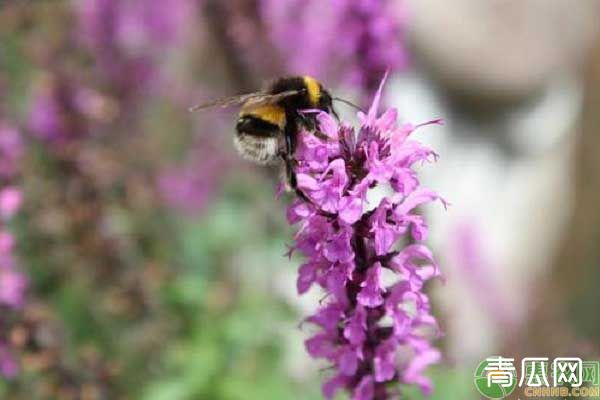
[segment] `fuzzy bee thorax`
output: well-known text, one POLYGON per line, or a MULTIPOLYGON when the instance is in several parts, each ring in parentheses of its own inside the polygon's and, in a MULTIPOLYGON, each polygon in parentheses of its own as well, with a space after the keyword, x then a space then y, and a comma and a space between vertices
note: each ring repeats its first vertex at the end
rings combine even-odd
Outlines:
POLYGON ((286 123, 286 114, 284 108, 276 104, 268 104, 254 105, 249 102, 243 106, 240 112, 240 118, 247 116, 253 116, 257 118, 265 121, 277 126, 281 129, 283 129, 286 123))

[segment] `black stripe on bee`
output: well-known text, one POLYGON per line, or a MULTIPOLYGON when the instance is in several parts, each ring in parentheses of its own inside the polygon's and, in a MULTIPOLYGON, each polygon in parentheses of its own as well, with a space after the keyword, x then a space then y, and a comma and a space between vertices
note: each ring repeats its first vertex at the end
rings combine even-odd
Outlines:
POLYGON ((270 122, 255 116, 251 115, 240 116, 236 125, 236 130, 238 134, 242 133, 254 136, 261 137, 269 137, 278 136, 281 132, 278 126, 270 122))

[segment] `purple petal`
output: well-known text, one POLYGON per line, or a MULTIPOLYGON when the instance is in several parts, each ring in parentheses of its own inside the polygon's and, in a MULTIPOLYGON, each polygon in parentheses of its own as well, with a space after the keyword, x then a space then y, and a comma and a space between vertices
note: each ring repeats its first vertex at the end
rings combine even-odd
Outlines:
POLYGON ((309 191, 317 191, 321 188, 319 184, 315 178, 307 174, 297 174, 296 176, 298 188, 309 191))
POLYGON ((299 269, 299 273, 297 281, 297 290, 300 295, 308 291, 317 278, 318 264, 313 262, 308 262, 301 265, 299 269))
POLYGON ((314 207, 309 203, 301 201, 296 201, 288 208, 287 213, 287 219, 289 224, 294 224, 300 221, 309 217, 314 211, 314 207))
POLYGON ((310 322, 320 326, 327 331, 332 331, 336 329, 340 320, 341 320, 343 313, 343 307, 338 303, 334 303, 319 309, 317 313, 306 320, 310 322))
POLYGON ((394 214, 400 216, 407 214, 415 208, 422 204, 433 201, 439 199, 443 201, 439 195, 433 191, 428 189, 423 188, 419 188, 407 195, 402 203, 396 206, 394 210, 394 214))
POLYGON ((339 374, 334 376, 325 382, 322 387, 322 392, 326 399, 332 399, 335 395, 338 390, 342 388, 348 384, 348 378, 342 374, 339 374))
POLYGON ((338 365, 339 371, 343 374, 347 376, 351 376, 355 374, 358 366, 358 358, 355 351, 352 347, 348 346, 343 349, 338 360, 338 365))
POLYGON ((401 310, 394 310, 392 316, 393 320, 394 336, 397 338, 402 338, 410 332, 411 326, 411 320, 409 316, 405 312, 401 310))
POLYGON ((364 125, 372 125, 376 119, 382 92, 389 73, 387 70, 381 81, 378 89, 374 97, 371 105, 368 112, 366 121, 365 121, 364 125))
POLYGON ((398 117, 398 110, 395 108, 390 108, 384 112, 376 122, 376 127, 380 132, 392 131, 395 127, 396 122, 398 117))
POLYGON ((366 307, 376 307, 383 304, 383 300, 382 293, 383 289, 381 286, 381 264, 377 262, 367 270, 366 279, 361 285, 362 289, 359 293, 357 298, 359 303, 366 307))
POLYGON ((339 262, 344 263, 350 261, 354 259, 354 253, 352 248, 350 244, 350 236, 349 232, 345 231, 341 231, 333 236, 330 240, 326 245, 324 249, 323 254, 328 261, 333 262, 339 262))
POLYGON ((419 182, 414 171, 407 168, 394 168, 391 184, 392 188, 397 192, 403 195, 407 195, 409 193, 414 191, 418 186, 419 182))
POLYGON ((319 124, 320 131, 332 139, 338 139, 338 125, 334 118, 329 114, 324 112, 320 112, 317 116, 317 120, 319 124))
POLYGON ((397 343, 393 340, 388 340, 377 347, 374 362, 374 376, 376 382, 384 382, 392 380, 396 373, 395 356, 397 343))
POLYGON ((338 206, 338 216, 343 222, 348 224, 352 224, 359 220, 362 215, 363 211, 363 202, 360 198, 351 196, 345 196, 340 199, 338 206))
POLYGON ((329 292, 334 295, 337 300, 345 305, 347 302, 346 283, 348 280, 348 268, 354 264, 350 263, 340 263, 342 264, 337 264, 327 272, 326 277, 325 285, 324 285, 329 292))
POLYGON ((323 357, 328 359, 332 358, 336 351, 335 344, 330 336, 326 333, 320 333, 305 341, 305 346, 308 352, 311 357, 318 358, 323 357))
POLYGON ((410 384, 417 384, 423 392, 424 394, 428 395, 432 393, 432 384, 430 379, 422 375, 423 371, 430 365, 436 363, 441 359, 441 355, 439 351, 432 348, 422 353, 415 355, 408 365, 403 374, 403 382, 410 384))
POLYGON ((420 244, 414 244, 406 247, 401 251, 391 260, 390 265, 395 269, 399 271, 407 262, 412 261, 416 259, 424 260, 430 263, 436 269, 438 269, 438 265, 434 259, 433 255, 427 246, 420 244))
POLYGON ((347 325, 344 330, 344 336, 352 345, 359 346, 366 340, 366 323, 367 313, 364 307, 358 305, 355 310, 353 315, 351 316, 347 325))
POLYGON ((373 377, 370 375, 365 375, 361 380, 355 390, 352 399, 355 400, 373 400, 374 392, 374 386, 373 377))

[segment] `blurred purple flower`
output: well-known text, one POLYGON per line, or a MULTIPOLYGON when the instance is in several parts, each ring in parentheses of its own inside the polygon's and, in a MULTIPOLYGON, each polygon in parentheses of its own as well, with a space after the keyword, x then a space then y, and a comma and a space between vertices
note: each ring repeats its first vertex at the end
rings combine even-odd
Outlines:
POLYGON ((205 174, 192 167, 187 166, 179 168, 173 167, 163 172, 159 178, 159 188, 162 195, 167 204, 173 208, 187 214, 193 214, 200 213, 207 205, 214 190, 215 182, 210 175, 205 174))
POLYGON ((178 0, 167 2, 144 0, 81 0, 78 4, 79 29, 78 36, 82 42, 93 54, 98 64, 98 71, 114 85, 125 93, 144 88, 156 82, 157 64, 168 47, 176 45, 181 38, 191 16, 195 13, 192 0, 178 0))
POLYGON ((14 238, 8 232, 0 231, 0 259, 2 260, 3 264, 6 264, 3 257, 10 254, 14 246, 14 238))
POLYGON ((192 150, 187 161, 181 166, 172 166, 164 170, 160 175, 158 181, 158 188, 165 202, 174 209, 186 214, 198 214, 203 212, 219 189, 224 174, 228 167, 228 161, 224 158, 222 153, 206 143, 202 146, 192 150))
POLYGON ((322 77, 326 75, 328 63, 323 62, 330 58, 330 51, 334 37, 337 33, 338 15, 333 7, 323 2, 311 0, 261 0, 259 3, 261 16, 268 30, 270 39, 280 52, 285 64, 286 72, 306 74, 322 77))
POLYGON ((113 101, 92 89, 80 85, 75 81, 70 79, 63 75, 48 76, 35 87, 29 113, 29 129, 34 136, 44 141, 59 146, 80 139, 88 137, 92 131, 93 124, 99 124, 109 121, 114 118, 118 110, 113 101))
POLYGON ((474 218, 464 218, 452 228, 451 241, 452 251, 451 255, 456 263, 459 272, 461 273, 477 301, 487 310, 491 311, 489 315, 498 328, 503 327, 506 332, 511 332, 518 327, 519 321, 506 293, 499 286, 494 278, 497 268, 496 264, 490 255, 484 239, 489 237, 482 228, 482 224, 474 218))
MULTIPOLYGON (((4 242, 0 244, 0 306, 4 306, 10 309, 20 309, 24 304, 24 299, 28 281, 24 275, 17 269, 17 264, 12 253, 14 245, 14 241, 11 234, 5 231, 0 231, 0 241, 4 242)), ((0 322, 3 320, 0 315, 0 322)))
POLYGON ((312 0, 260 0, 261 15, 266 25, 272 41, 281 53, 286 65, 286 73, 309 74, 322 77, 331 77, 341 70, 344 80, 361 88, 369 98, 377 88, 381 76, 388 70, 398 70, 407 66, 408 55, 405 45, 405 28, 407 17, 405 1, 385 0, 334 0, 327 2, 312 0))
POLYGON ((9 267, 5 264, 4 266, 0 266, 0 305, 5 305, 15 309, 23 307, 25 293, 27 286, 27 280, 23 274, 9 267))
POLYGON ((17 188, 13 186, 9 186, 2 189, 0 189, 0 218, 7 219, 13 216, 19 209, 22 203, 22 195, 21 191, 17 188))
POLYGON ((408 59, 408 54, 405 44, 405 27, 407 20, 406 6, 405 1, 385 0, 335 0, 334 3, 339 13, 339 33, 335 43, 342 59, 354 61, 349 66, 348 75, 351 82, 364 90, 370 97, 377 88, 381 76, 388 70, 396 70, 406 67, 408 59))
POLYGON ((0 120, 0 179, 9 179, 16 175, 18 168, 18 162, 23 153, 23 145, 19 131, 0 120))
POLYGON ((17 362, 9 347, 5 344, 0 341, 0 375, 8 378, 12 378, 16 376, 19 371, 19 367, 17 362))
POLYGON ((7 377, 14 377, 18 372, 18 365, 12 351, 4 341, 6 322, 9 317, 9 310, 17 310, 23 306, 27 281, 24 275, 19 271, 13 251, 15 246, 14 236, 8 232, 6 224, 20 209, 22 202, 22 194, 20 190, 13 182, 18 173, 18 166, 23 150, 19 131, 13 128, 3 121, 0 121, 0 375, 7 377))
POLYGON ((307 320, 319 328, 318 332, 305 343, 311 357, 327 359, 337 372, 322 386, 326 398, 333 398, 338 389, 345 388, 356 400, 385 399, 392 395, 389 382, 416 384, 427 394, 432 390, 431 382, 423 375, 424 368, 440 359, 440 353, 430 343, 429 339, 439 334, 437 323, 431 314, 428 298, 422 291, 425 281, 440 275, 438 266, 428 248, 418 242, 426 238, 427 228, 421 216, 414 212, 417 206, 439 200, 446 206, 446 202, 433 191, 420 187, 413 169, 415 163, 435 159, 435 152, 408 137, 416 127, 409 125, 397 125, 397 111, 392 108, 379 117, 377 113, 383 81, 367 115, 359 113, 361 125, 357 136, 352 128, 335 122, 330 115, 322 113, 317 116, 321 131, 332 140, 324 141, 307 132, 300 134, 296 170, 299 188, 309 201, 298 199, 288 209, 289 222, 301 224, 293 249, 301 252, 308 259, 299 270, 298 291, 303 294, 315 283, 329 293, 328 302, 307 320), (373 209, 368 212, 367 193, 378 185, 388 186, 394 193, 384 199, 373 209), (401 239, 418 243, 401 247, 401 239))
POLYGON ((146 48, 151 48, 157 45, 169 44, 179 39, 187 22, 193 3, 188 0, 177 0, 166 3, 147 0, 81 0, 78 5, 78 14, 80 21, 80 29, 81 37, 89 47, 97 49, 119 48, 133 52, 138 52, 146 48))
POLYGON ((80 137, 86 136, 88 132, 87 126, 81 123, 78 117, 79 112, 76 101, 76 90, 72 84, 66 80, 56 77, 44 80, 35 90, 30 108, 29 123, 29 127, 33 135, 44 141, 62 143, 80 137))

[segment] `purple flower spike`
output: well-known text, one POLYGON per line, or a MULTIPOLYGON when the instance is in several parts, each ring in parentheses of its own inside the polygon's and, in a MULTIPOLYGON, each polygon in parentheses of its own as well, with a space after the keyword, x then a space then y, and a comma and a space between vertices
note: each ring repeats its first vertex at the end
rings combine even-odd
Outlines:
POLYGON ((300 133, 295 169, 298 179, 298 187, 305 196, 296 200, 288 209, 288 221, 300 226, 293 248, 307 258, 300 268, 297 288, 301 295, 317 284, 329 294, 319 310, 306 320, 319 328, 305 343, 308 353, 315 358, 323 358, 331 364, 335 372, 323 385, 323 394, 330 400, 341 389, 345 389, 354 400, 388 399, 399 390, 392 383, 415 384, 428 394, 432 389, 431 382, 423 374, 426 367, 440 360, 440 354, 429 341, 439 335, 436 321, 430 312, 429 300, 422 290, 426 281, 440 275, 439 268, 430 250, 421 241, 427 237, 428 228, 422 215, 415 213, 418 207, 438 200, 447 205, 434 191, 421 187, 413 166, 418 163, 435 159, 433 151, 408 137, 418 126, 398 124, 396 110, 392 109, 379 116, 377 110, 383 82, 368 113, 359 115, 361 125, 357 132, 324 114, 318 116, 322 131, 331 139, 326 141, 306 131, 300 133), (390 194, 374 207, 367 204, 368 192, 380 185, 389 188, 390 194))
POLYGON ((344 81, 360 89, 368 98, 376 91, 381 77, 387 70, 398 71, 406 68, 409 63, 405 37, 408 17, 406 1, 380 0, 334 0, 330 1, 308 0, 259 0, 260 12, 269 36, 274 45, 281 53, 286 73, 305 73, 325 79, 342 76, 344 81))
MULTIPOLYGON (((24 306, 25 297, 28 281, 24 274, 20 271, 17 259, 14 254, 15 246, 15 238, 9 230, 8 223, 20 209, 23 200, 21 189, 13 184, 18 175, 20 161, 23 151, 21 133, 4 121, 0 119, 0 329, 5 329, 14 314, 24 306)), ((0 335, 0 377, 13 378, 19 373, 19 367, 17 350, 12 348, 4 336, 0 335)))
POLYGON ((144 0, 79 0, 76 4, 78 27, 76 36, 81 45, 93 55, 98 67, 97 74, 107 80, 111 86, 123 95, 130 95, 144 89, 156 89, 156 83, 162 80, 158 61, 164 57, 164 53, 180 43, 184 38, 184 34, 191 21, 190 16, 195 14, 194 3, 190 0, 174 0, 167 2, 144 0))

